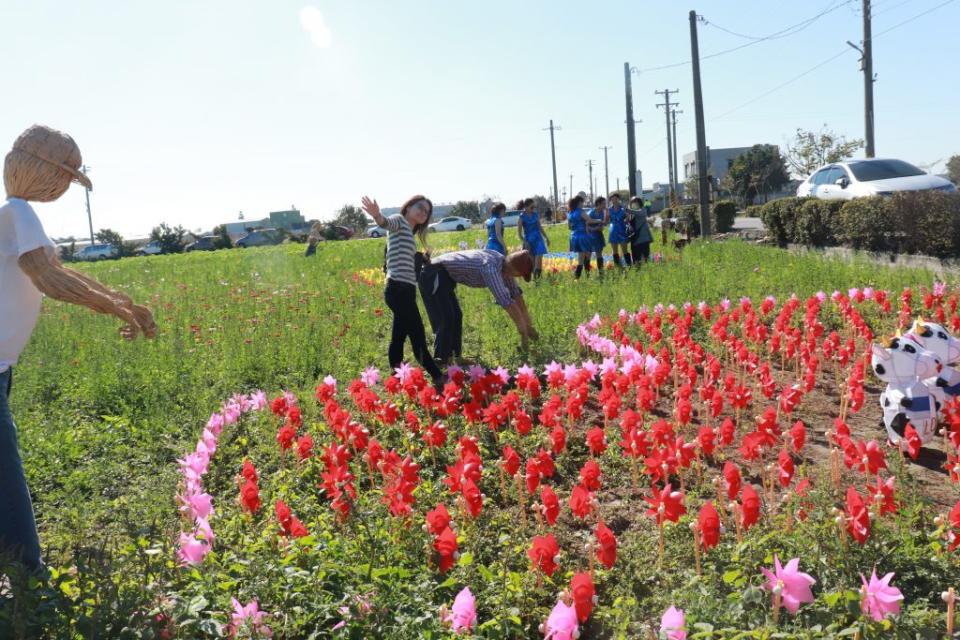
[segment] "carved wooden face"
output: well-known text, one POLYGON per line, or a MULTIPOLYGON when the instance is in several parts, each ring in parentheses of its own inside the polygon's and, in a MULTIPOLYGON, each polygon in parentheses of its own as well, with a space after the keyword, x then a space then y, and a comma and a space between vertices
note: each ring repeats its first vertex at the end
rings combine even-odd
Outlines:
POLYGON ((932 352, 945 364, 950 364, 960 361, 960 340, 951 335, 942 325, 926 321, 916 320, 913 325, 908 336, 912 338, 926 349, 932 352))
POLYGON ((942 361, 933 353, 924 348, 920 343, 908 336, 902 336, 891 339, 887 347, 876 343, 872 345, 871 368, 878 378, 885 382, 892 383, 908 382, 914 379, 924 379, 936 376, 942 368, 942 361))

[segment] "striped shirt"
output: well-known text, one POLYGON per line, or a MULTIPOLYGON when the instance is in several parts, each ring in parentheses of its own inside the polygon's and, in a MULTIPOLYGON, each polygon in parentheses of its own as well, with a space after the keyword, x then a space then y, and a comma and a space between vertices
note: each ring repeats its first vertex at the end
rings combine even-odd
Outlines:
POLYGON ((386 255, 386 277, 390 280, 416 285, 415 262, 416 242, 411 228, 403 216, 398 214, 385 218, 385 226, 388 232, 386 255))
POLYGON ((504 276, 503 271, 504 256, 492 250, 483 249, 459 251, 443 254, 431 260, 431 264, 443 266, 454 282, 476 288, 490 288, 498 305, 505 308, 521 296, 522 291, 512 276, 504 276))

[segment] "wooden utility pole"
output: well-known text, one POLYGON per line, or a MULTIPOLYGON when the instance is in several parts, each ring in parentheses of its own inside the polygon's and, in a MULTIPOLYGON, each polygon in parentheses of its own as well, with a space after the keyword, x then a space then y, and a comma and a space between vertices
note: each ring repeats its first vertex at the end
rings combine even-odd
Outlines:
POLYGON ((709 186, 707 176, 707 150, 705 134, 703 100, 701 84, 699 52, 697 34, 697 13, 692 9, 689 13, 691 44, 691 56, 693 72, 693 82, 697 147, 697 164, 701 226, 701 232, 704 237, 712 235, 709 205, 709 186))
POLYGON ((665 108, 666 133, 667 141, 669 193, 671 203, 675 197, 675 185, 673 149, 673 141, 671 131, 671 108, 679 103, 670 103, 670 94, 679 92, 676 90, 671 90, 667 89, 662 91, 659 90, 655 91, 655 95, 664 95, 664 103, 657 104, 656 106, 665 108))
POLYGON ((628 164, 628 175, 629 187, 631 195, 635 195, 637 192, 636 177, 635 123, 633 115, 632 87, 631 82, 631 72, 629 62, 624 62, 625 86, 626 112, 627 140, 628 164))
POLYGON ((608 164, 608 150, 613 147, 604 145, 598 148, 604 151, 605 187, 606 191, 604 197, 609 197, 610 191, 609 177, 608 164))
POLYGON ((559 206, 559 197, 557 181, 557 175, 555 149, 554 136, 554 130, 560 130, 559 126, 555 127, 552 118, 548 128, 550 132, 551 154, 553 178, 553 189, 554 209, 557 210, 559 206))

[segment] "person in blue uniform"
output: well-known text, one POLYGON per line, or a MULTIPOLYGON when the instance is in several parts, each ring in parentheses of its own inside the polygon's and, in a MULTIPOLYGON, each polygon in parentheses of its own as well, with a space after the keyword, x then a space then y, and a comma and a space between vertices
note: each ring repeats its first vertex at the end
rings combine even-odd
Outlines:
POLYGON ((543 255, 547 253, 549 241, 543 230, 538 212, 534 208, 535 202, 531 197, 518 202, 517 209, 521 211, 518 224, 518 233, 523 249, 529 251, 534 261, 533 277, 537 279, 541 276, 543 255))
MULTIPOLYGON (((648 262, 650 255, 650 246, 653 240, 652 232, 649 225, 647 213, 643 201, 636 197, 630 201, 631 207, 627 212, 628 234, 633 264, 638 265, 642 262, 648 262)), ((631 259, 629 255, 625 254, 624 258, 631 259)))
POLYGON ((506 246, 504 241, 503 232, 503 222, 502 217, 506 209, 504 204, 499 202, 494 204, 490 212, 490 216, 485 224, 487 232, 487 240, 486 249, 495 251, 503 255, 507 254, 506 246))
POLYGON ((568 201, 567 222, 571 232, 570 237, 570 251, 577 254, 578 263, 575 272, 575 278, 579 279, 585 267, 589 271, 589 260, 593 245, 587 233, 587 225, 590 219, 587 213, 583 211, 582 207, 584 199, 579 195, 572 198, 568 201))
POLYGON ((604 228, 608 222, 606 197, 601 196, 596 198, 593 209, 589 212, 590 223, 588 223, 588 235, 590 239, 591 247, 591 253, 595 254, 597 267, 601 277, 603 273, 603 250, 606 245, 604 234, 604 228))
POLYGON ((612 250, 612 260, 618 266, 628 266, 632 263, 628 248, 627 225, 627 210, 622 206, 620 196, 615 193, 610 196, 608 212, 609 226, 609 240, 612 250), (623 256, 623 262, 621 262, 621 251, 623 256))

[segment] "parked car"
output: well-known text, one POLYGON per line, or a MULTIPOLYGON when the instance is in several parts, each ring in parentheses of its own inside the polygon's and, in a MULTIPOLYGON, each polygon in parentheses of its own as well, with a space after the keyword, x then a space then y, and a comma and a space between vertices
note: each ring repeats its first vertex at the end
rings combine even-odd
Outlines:
POLYGON ((328 224, 322 230, 322 237, 327 240, 348 240, 354 235, 354 231, 351 228, 340 225, 328 224))
POLYGON ((448 216, 427 226, 430 232, 456 231, 461 231, 472 228, 472 223, 469 219, 456 216, 448 216))
POLYGON ((162 254, 162 247, 158 241, 151 241, 146 244, 136 249, 135 254, 141 256, 162 254))
POLYGON ((387 230, 375 224, 373 224, 368 226, 365 232, 365 235, 370 238, 376 238, 385 237, 387 234, 387 230))
POLYGON ((506 211, 503 215, 502 219, 504 227, 514 227, 518 226, 521 212, 519 211, 506 211))
POLYGON ((113 244, 96 244, 87 246, 75 254, 75 259, 83 261, 89 261, 111 259, 119 257, 119 251, 113 244))
POLYGON ((904 161, 896 159, 859 159, 835 163, 821 168, 800 184, 797 190, 797 197, 811 196, 822 199, 838 199, 845 200, 861 197, 881 195, 891 195, 896 192, 909 191, 937 190, 947 192, 954 192, 958 189, 948 180, 928 173, 904 161))
POLYGON ((202 236, 195 241, 186 245, 184 249, 185 252, 189 252, 198 250, 211 251, 215 249, 218 237, 213 235, 206 236, 202 236))
POLYGON ((276 229, 270 228, 265 229, 258 229, 251 231, 239 239, 235 244, 236 247, 244 248, 248 247, 265 246, 280 244, 283 240, 283 234, 276 229))

